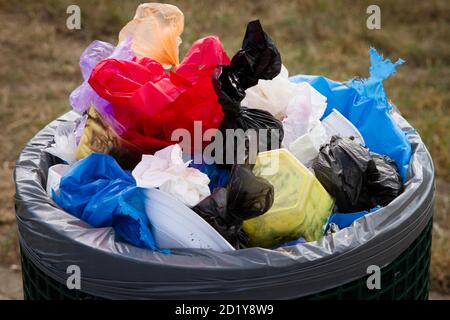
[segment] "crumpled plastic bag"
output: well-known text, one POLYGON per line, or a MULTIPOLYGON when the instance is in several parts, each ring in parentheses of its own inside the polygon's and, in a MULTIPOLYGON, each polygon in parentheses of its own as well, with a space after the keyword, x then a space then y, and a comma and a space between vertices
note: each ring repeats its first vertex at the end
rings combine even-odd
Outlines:
POLYGON ((319 240, 323 235, 323 230, 334 206, 334 200, 316 178, 313 173, 303 165, 286 149, 277 149, 259 153, 253 171, 256 176, 264 178, 273 185, 275 195, 273 205, 266 213, 243 222, 243 228, 250 240, 250 245, 266 248, 272 248, 279 244, 295 240, 302 236, 308 241, 319 240))
POLYGON ((176 129, 186 129, 194 138, 194 121, 202 121, 202 134, 209 129, 217 129, 223 118, 223 114, 212 85, 211 79, 217 64, 229 63, 229 59, 218 38, 211 36, 199 40, 195 42, 182 62, 175 70, 167 73, 161 64, 149 58, 138 58, 131 61, 108 59, 97 64, 92 73, 89 82, 96 92, 112 104, 116 119, 126 129, 120 134, 121 138, 133 145, 139 150, 139 155, 146 154, 151 154, 174 143, 172 135, 176 129))
POLYGON ((45 151, 59 158, 64 161, 68 164, 72 164, 77 160, 76 157, 77 144, 76 129, 79 123, 75 122, 63 122, 58 125, 55 131, 54 139, 54 143, 49 147, 45 149, 45 151))
POLYGON ((329 142, 330 137, 327 134, 320 120, 327 106, 326 98, 316 90, 308 82, 303 82, 294 85, 296 90, 293 90, 287 107, 285 111, 285 117, 282 122, 283 123, 284 133, 283 145, 306 166, 310 166, 313 160, 319 153, 320 146, 329 142))
POLYGON ((103 153, 112 155, 124 169, 132 169, 140 160, 140 154, 137 148, 120 137, 109 125, 95 108, 91 107, 87 115, 86 123, 81 136, 80 141, 76 149, 76 159, 82 159, 93 153, 103 153))
POLYGON ((321 76, 298 75, 289 79, 295 83, 308 82, 318 91, 327 98, 327 108, 323 117, 328 116, 334 108, 343 114, 361 133, 367 146, 371 151, 388 156, 396 162, 402 179, 406 181, 408 168, 411 156, 411 145, 405 134, 399 127, 390 113, 393 106, 388 100, 384 91, 382 81, 395 72, 397 66, 404 62, 400 59, 394 64, 388 59, 383 61, 383 56, 375 51, 372 47, 369 51, 371 59, 370 77, 366 80, 353 80, 345 84, 327 79, 321 76))
POLYGON ((83 52, 80 57, 80 67, 84 82, 70 94, 70 103, 73 109, 78 112, 85 112, 93 105, 111 127, 113 127, 115 131, 120 133, 123 129, 121 125, 116 121, 113 113, 111 104, 96 93, 89 84, 88 81, 93 69, 98 62, 108 58, 113 58, 125 60, 131 60, 135 55, 131 48, 131 39, 129 36, 119 43, 117 47, 115 47, 109 43, 101 41, 93 41, 83 52))
POLYGON ((320 122, 316 122, 318 123, 307 133, 297 138, 292 142, 288 145, 287 149, 303 164, 310 169, 314 160, 318 155, 321 146, 329 142, 330 138, 325 129, 320 122))
POLYGON ((184 28, 184 15, 176 6, 168 4, 154 3, 145 3, 139 5, 136 11, 134 18, 123 27, 119 34, 119 42, 123 40, 130 35, 132 36, 132 47, 134 52, 140 56, 145 56, 153 59, 168 67, 179 64, 179 46, 182 42, 180 36, 184 28))
POLYGON ((297 86, 293 83, 289 81, 288 76, 289 75, 288 71, 284 65, 282 65, 280 73, 271 80, 266 80, 260 79, 256 85, 245 90, 245 98, 242 100, 241 105, 249 108, 256 108, 270 112, 277 119, 282 120, 286 115, 286 110, 294 92, 297 86))
POLYGON ((94 153, 84 159, 75 163, 61 179, 58 191, 53 193, 52 198, 64 210, 96 228, 113 227, 117 235, 124 240, 139 247, 145 247, 153 250, 157 250, 150 228, 150 224, 145 211, 144 190, 136 187, 133 177, 128 173, 122 170, 115 160, 110 155, 94 153))
POLYGON ((352 139, 333 136, 330 143, 321 148, 318 158, 314 161, 313 168, 317 178, 329 193, 335 197, 338 211, 344 213, 349 213, 366 210, 370 210, 378 205, 386 206, 402 192, 403 186, 397 167, 394 161, 388 157, 371 152, 352 139))
POLYGON ((230 244, 237 249, 242 249, 248 247, 249 240, 242 228, 243 221, 249 219, 262 215, 270 209, 274 200, 274 190, 272 185, 265 178, 257 177, 252 173, 251 167, 247 165, 233 165, 230 180, 227 186, 223 188, 216 188, 212 194, 194 207, 192 209, 218 231, 230 244))
MULTIPOLYGON (((254 128, 257 132, 261 129, 268 129, 268 135, 263 139, 258 139, 258 150, 269 150, 273 148, 280 148, 283 137, 283 127, 280 121, 272 116, 269 112, 255 108, 249 108, 241 106, 241 102, 245 96, 245 90, 257 84, 259 79, 272 79, 280 73, 281 69, 281 57, 275 45, 268 35, 263 31, 259 19, 248 23, 242 46, 232 59, 230 65, 222 65, 217 68, 213 80, 219 103, 222 105, 222 109, 225 116, 219 129, 224 137, 223 142, 224 146, 230 145, 227 141, 226 129, 242 129, 246 131, 254 128), (277 142, 272 146, 272 141, 277 142)), ((246 158, 257 155, 236 155, 234 160, 240 163, 242 156, 246 158)), ((220 148, 227 153, 226 148, 220 148)), ((235 147, 234 154, 238 152, 235 147)))
POLYGON ((196 169, 188 166, 190 162, 184 162, 182 158, 182 151, 178 143, 156 152, 154 155, 143 155, 141 161, 132 172, 134 178, 138 187, 147 188, 158 188, 174 197, 190 207, 194 206, 211 194, 208 185, 210 181, 207 175, 196 169))
POLYGON ((298 83, 286 110, 286 116, 283 120, 284 134, 283 144, 288 146, 298 138, 310 132, 315 126, 320 125, 320 120, 324 113, 327 106, 326 98, 316 90, 307 82, 298 83))

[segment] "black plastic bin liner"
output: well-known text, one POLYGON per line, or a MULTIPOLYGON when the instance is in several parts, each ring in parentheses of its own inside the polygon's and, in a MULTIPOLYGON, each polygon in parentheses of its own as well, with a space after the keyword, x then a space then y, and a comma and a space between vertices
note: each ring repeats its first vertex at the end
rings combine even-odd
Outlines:
POLYGON ((24 254, 47 275, 64 284, 68 276, 66 272, 68 265, 78 265, 81 270, 81 290, 94 296, 117 299, 153 299, 162 298, 185 299, 269 299, 296 298, 333 288, 364 276, 369 265, 385 266, 397 257, 416 239, 432 216, 434 192, 434 169, 430 155, 416 132, 395 110, 393 116, 412 144, 413 153, 404 192, 386 207, 360 218, 353 225, 319 241, 285 248, 277 251, 258 248, 252 248, 223 253, 198 249, 182 249, 172 250, 172 254, 163 254, 116 241, 112 228, 93 228, 62 210, 47 196, 45 189, 48 168, 58 161, 43 150, 52 143, 56 125, 62 121, 72 121, 78 116, 73 112, 69 112, 40 131, 27 145, 18 159, 15 170, 16 192, 15 201, 20 243, 24 254))

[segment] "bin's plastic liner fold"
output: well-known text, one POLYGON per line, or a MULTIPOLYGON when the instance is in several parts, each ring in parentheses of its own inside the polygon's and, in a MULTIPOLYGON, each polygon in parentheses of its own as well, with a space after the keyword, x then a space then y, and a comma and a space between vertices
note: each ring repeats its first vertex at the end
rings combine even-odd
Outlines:
MULTIPOLYGON (((375 118, 386 117, 401 129, 385 129, 377 133, 384 137, 403 134, 411 144, 411 159, 403 192, 387 206, 359 218, 350 226, 316 241, 285 247, 275 250, 252 248, 221 253, 203 249, 176 249, 167 254, 136 247, 117 240, 112 227, 94 228, 59 208, 47 195, 45 190, 48 168, 60 161, 43 150, 52 144, 56 126, 62 122, 73 121, 79 117, 72 111, 48 125, 29 142, 18 159, 15 170, 16 194, 15 198, 16 214, 22 251, 41 271, 64 285, 67 281, 67 265, 76 264, 82 269, 81 287, 83 292, 104 298, 129 299, 161 298, 188 299, 202 298, 215 299, 270 299, 295 298, 335 287, 366 275, 367 266, 374 265, 384 266, 392 261, 414 241, 431 218, 434 193, 434 169, 429 153, 415 130, 394 110, 387 112, 374 108, 375 118)), ((372 138, 366 133, 378 124, 360 126, 364 121, 363 112, 350 107, 351 101, 360 101, 362 109, 365 104, 374 107, 372 100, 361 101, 356 90, 322 77, 299 76, 295 79, 306 79, 330 101, 336 101, 338 95, 349 94, 348 105, 343 105, 340 111, 350 119, 361 132, 370 149, 377 153, 383 150, 370 148, 379 138, 372 138)), ((329 106, 338 106, 332 102, 329 106)), ((394 143, 388 139, 386 143, 394 143)))

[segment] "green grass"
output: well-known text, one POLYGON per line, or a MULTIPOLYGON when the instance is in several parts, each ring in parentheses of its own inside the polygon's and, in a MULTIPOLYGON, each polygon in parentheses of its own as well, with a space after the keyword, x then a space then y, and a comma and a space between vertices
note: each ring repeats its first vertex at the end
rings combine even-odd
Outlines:
MULTIPOLYGON (((449 152, 450 142, 450 109, 450 1, 376 1, 381 8, 382 30, 368 30, 365 26, 367 15, 364 10, 374 1, 277 0, 241 1, 172 1, 185 13, 185 28, 181 50, 183 54, 196 39, 209 34, 218 34, 230 56, 240 47, 246 22, 259 17, 265 29, 275 41, 290 73, 321 74, 333 79, 343 81, 356 76, 368 76, 369 61, 367 50, 372 45, 392 59, 403 58, 407 63, 399 67, 398 74, 384 83, 389 97, 421 135, 432 154, 438 176, 432 267, 432 287, 443 292, 450 292, 449 220, 450 158, 449 152)), ((12 1, 0 0, 0 58, 0 125, 3 133, 0 137, 0 225, 2 225, 0 241, 0 261, 11 264, 17 256, 11 253, 11 239, 15 239, 15 229, 3 227, 13 224, 13 210, 11 198, 13 194, 12 165, 26 141, 48 122, 69 109, 68 95, 81 81, 78 65, 78 58, 84 48, 95 38, 116 43, 119 30, 133 15, 139 1, 81 1, 64 0, 22 1, 20 5, 12 1), (67 5, 77 3, 82 10, 82 31, 69 31, 65 26, 67 5)))

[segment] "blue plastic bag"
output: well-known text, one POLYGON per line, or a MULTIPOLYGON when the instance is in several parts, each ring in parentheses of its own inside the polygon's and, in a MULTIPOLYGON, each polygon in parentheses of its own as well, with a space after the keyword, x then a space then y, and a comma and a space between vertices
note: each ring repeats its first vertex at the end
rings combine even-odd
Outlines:
POLYGON ((383 87, 382 81, 394 73, 396 68, 403 60, 393 63, 389 60, 383 60, 383 56, 378 54, 372 47, 369 51, 371 59, 370 76, 367 80, 352 80, 345 84, 330 80, 322 76, 297 75, 290 78, 293 83, 307 82, 327 98, 327 108, 322 118, 328 116, 334 107, 356 126, 362 135, 370 151, 388 156, 396 162, 401 176, 405 183, 411 155, 411 146, 405 134, 398 126, 390 114, 392 107, 389 103, 383 87))
POLYGON ((94 153, 79 161, 62 177, 58 192, 52 194, 52 198, 62 209, 86 222, 94 227, 113 227, 116 233, 120 238, 137 246, 158 250, 150 229, 150 222, 145 211, 145 203, 144 190, 137 187, 133 178, 130 173, 124 171, 110 155, 98 153, 94 153))
POLYGON ((332 214, 329 219, 325 231, 325 235, 330 225, 332 223, 336 224, 340 230, 349 226, 356 220, 365 215, 369 213, 375 212, 381 208, 381 206, 376 206, 376 207, 372 209, 369 211, 363 211, 352 213, 339 213, 337 212, 332 214))
POLYGON ((291 246, 297 246, 295 245, 306 243, 306 240, 302 237, 301 237, 296 240, 295 240, 278 245, 272 248, 274 250, 280 248, 291 246))
POLYGON ((208 176, 210 180, 209 187, 212 194, 215 188, 224 187, 229 183, 231 172, 228 168, 218 166, 217 164, 205 164, 207 163, 196 164, 192 161, 189 166, 197 169, 208 176))

